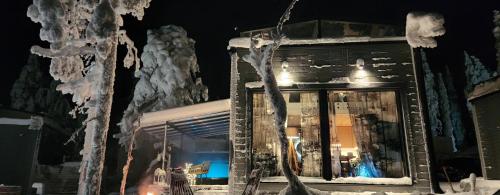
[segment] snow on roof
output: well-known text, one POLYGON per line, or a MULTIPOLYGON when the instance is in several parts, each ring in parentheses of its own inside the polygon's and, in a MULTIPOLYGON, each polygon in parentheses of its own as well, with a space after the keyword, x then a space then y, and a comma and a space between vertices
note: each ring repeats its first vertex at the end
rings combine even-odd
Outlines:
POLYGON ((499 76, 494 79, 491 79, 487 81, 476 86, 475 87, 472 93, 469 95, 468 100, 471 101, 475 99, 483 96, 489 94, 499 91, 500 91, 500 76, 499 76))
MULTIPOLYGON (((285 38, 281 41, 281 45, 304 45, 327 44, 335 44, 348 43, 371 42, 375 42, 398 41, 406 41, 406 37, 401 37, 383 37, 379 38, 367 37, 353 37, 331 38, 305 39, 291 39, 285 38)), ((229 43, 228 48, 249 48, 250 44, 250 37, 238 37, 230 40, 229 43)), ((266 40, 258 38, 258 42, 255 47, 260 47, 264 45, 268 45, 272 43, 272 40, 266 40)))
POLYGON ((200 116, 215 113, 229 111, 230 107, 230 99, 225 99, 223 100, 213 101, 209 102, 179 107, 167 109, 159 111, 146 113, 140 118, 140 126, 143 127, 156 125, 163 124, 168 121, 183 119, 187 118, 200 116))

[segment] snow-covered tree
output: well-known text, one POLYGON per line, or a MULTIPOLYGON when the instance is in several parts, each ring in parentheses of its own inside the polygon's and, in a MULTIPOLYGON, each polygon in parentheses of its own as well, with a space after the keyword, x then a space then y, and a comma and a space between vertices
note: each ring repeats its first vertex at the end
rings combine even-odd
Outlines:
MULTIPOLYGON (((133 148, 132 145, 134 141, 135 133, 134 122, 136 122, 143 113, 148 112, 197 103, 208 99, 208 88, 202 84, 201 78, 195 76, 199 71, 197 60, 195 53, 194 40, 187 37, 187 32, 180 27, 172 25, 168 25, 155 30, 148 30, 147 43, 144 48, 141 57, 143 65, 137 75, 139 80, 135 87, 133 98, 125 111, 122 119, 120 123, 121 133, 119 136, 121 145, 128 146, 129 154, 133 148)), ((124 191, 126 177, 131 158, 130 156, 124 168, 122 184, 122 191, 124 191)))
POLYGON ((195 76, 199 71, 194 45, 195 43, 193 39, 188 38, 185 30, 178 26, 168 25, 155 30, 148 30, 147 43, 144 47, 141 57, 143 65, 137 75, 139 79, 135 87, 133 98, 125 111, 122 119, 119 124, 121 129, 120 143, 124 144, 128 143, 133 124, 144 112, 148 112, 162 110, 168 108, 197 103, 208 99, 208 90, 202 83, 201 78, 195 76))
POLYGON ((249 54, 245 55, 242 59, 253 67, 261 78, 264 85, 265 92, 268 99, 274 112, 275 125, 277 130, 277 134, 280 143, 282 172, 288 181, 287 187, 280 191, 280 194, 285 194, 289 195, 296 194, 304 195, 313 194, 319 194, 319 191, 308 187, 303 184, 291 168, 288 159, 288 144, 289 144, 285 130, 285 126, 287 114, 287 107, 283 96, 279 89, 277 81, 273 71, 272 59, 275 51, 279 48, 281 41, 284 36, 282 33, 282 26, 289 18, 294 5, 299 0, 293 0, 279 21, 274 34, 273 32, 273 42, 268 45, 264 45, 259 48, 257 47, 258 43, 257 37, 251 37, 249 50, 249 54))
POLYGON ((40 67, 40 63, 37 56, 33 55, 30 55, 27 63, 23 68, 18 78, 13 85, 10 93, 11 99, 11 107, 15 109, 31 112, 37 112, 37 95, 45 82, 43 77, 43 73, 40 67))
POLYGON ((439 101, 439 97, 435 85, 434 75, 431 70, 429 66, 425 52, 422 49, 421 52, 422 64, 424 73, 425 89, 427 101, 427 107, 429 119, 431 130, 432 136, 439 136, 443 135, 442 124, 440 118, 439 101))
POLYGON ((68 114, 71 109, 71 105, 61 93, 56 91, 56 87, 58 83, 45 74, 43 72, 37 55, 30 55, 27 63, 23 68, 18 78, 14 83, 10 92, 11 100, 11 107, 15 109, 37 113, 42 113, 47 116, 56 119, 63 119, 57 121, 62 128, 75 128, 74 124, 71 124, 74 122, 68 114))
POLYGON ((441 114, 444 130, 443 129, 444 136, 452 138, 451 139, 454 152, 458 151, 457 150, 456 144, 456 140, 454 136, 454 128, 451 117, 451 112, 447 89, 446 88, 443 77, 441 73, 438 73, 438 83, 439 101, 441 114))
POLYGON ((463 144, 465 130, 463 125, 462 120, 461 110, 457 93, 453 82, 453 78, 448 67, 447 65, 445 68, 445 75, 447 75, 443 77, 445 81, 448 96, 449 100, 450 112, 450 116, 453 129, 453 135, 455 138, 455 144, 458 148, 459 147, 463 144))
POLYGON ((414 48, 421 47, 428 48, 432 48, 437 47, 437 43, 434 37, 438 36, 442 36, 445 32, 444 23, 444 19, 441 14, 432 13, 412 12, 407 14, 405 31, 407 41, 410 46, 414 48))
POLYGON ((27 14, 33 22, 41 23, 40 39, 50 43, 50 48, 43 48, 37 45, 31 48, 32 53, 51 58, 50 73, 53 78, 62 82, 56 89, 63 93, 73 95, 73 100, 77 105, 73 113, 87 114, 87 118, 84 122, 85 128, 85 137, 81 167, 78 194, 100 194, 100 189, 112 101, 116 64, 117 47, 119 43, 126 44, 128 51, 123 63, 127 68, 134 64, 139 65, 139 59, 133 43, 126 35, 125 31, 119 29, 124 23, 120 15, 131 14, 141 20, 145 9, 149 6, 150 0, 33 0, 33 4, 29 6, 27 14))
POLYGON ((476 85, 489 79, 493 76, 492 75, 487 69, 480 61, 477 57, 473 56, 471 56, 465 51, 464 50, 464 55, 465 59, 464 62, 466 70, 465 69, 466 80, 465 91, 466 95, 472 92, 474 88, 476 85))

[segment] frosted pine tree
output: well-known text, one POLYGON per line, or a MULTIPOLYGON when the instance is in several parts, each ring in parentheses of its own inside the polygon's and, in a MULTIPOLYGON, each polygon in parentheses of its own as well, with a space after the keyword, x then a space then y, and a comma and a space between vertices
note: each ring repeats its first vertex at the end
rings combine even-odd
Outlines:
POLYGON ((432 136, 441 136, 445 133, 442 130, 442 124, 440 120, 439 97, 435 87, 434 75, 431 70, 427 61, 426 55, 424 51, 420 50, 422 60, 422 64, 424 73, 425 89, 427 101, 427 106, 431 130, 432 136))
POLYGON ((38 58, 39 57, 31 54, 28 59, 27 63, 23 68, 18 78, 14 83, 10 92, 11 100, 11 107, 15 109, 36 113, 41 113, 48 117, 59 120, 54 120, 63 128, 68 128, 72 129, 76 127, 75 121, 67 114, 71 110, 71 106, 69 102, 61 93, 56 91, 56 87, 58 83, 45 74, 43 72, 38 58))
POLYGON ((31 112, 38 112, 37 100, 37 95, 39 91, 43 86, 44 82, 43 73, 40 67, 40 63, 37 56, 31 54, 28 59, 27 64, 23 68, 18 78, 13 85, 10 93, 11 99, 11 107, 15 109, 31 112))
POLYGON ((466 70, 465 69, 466 81, 465 91, 466 95, 470 93, 471 93, 474 88, 474 86, 478 84, 491 78, 493 76, 480 61, 477 57, 473 56, 469 56, 469 55, 465 50, 464 53, 465 59, 464 62, 465 66, 466 70))
POLYGON ((449 137, 450 137, 452 141, 453 151, 456 152, 457 150, 456 144, 456 140, 454 134, 454 128, 451 117, 451 112, 447 89, 446 88, 443 77, 441 73, 438 73, 438 82, 439 100, 441 116, 443 124, 444 130, 443 129, 444 136, 449 137))
MULTIPOLYGON (((480 61, 479 59, 474 56, 469 56, 469 55, 465 50, 464 52, 465 59, 464 62, 465 68, 466 84, 464 88, 464 92, 466 97, 473 91, 475 86, 489 79, 493 76, 480 61)), ((472 110, 472 106, 470 102, 467 102, 466 105, 470 113, 472 110)))
POLYGON ((139 79, 135 87, 133 98, 125 111, 122 119, 119 124, 121 128, 120 143, 124 144, 128 143, 129 136, 133 127, 132 123, 138 119, 143 112, 148 112, 162 110, 168 108, 192 104, 207 100, 208 92, 207 88, 202 83, 201 78, 194 76, 199 72, 194 45, 194 40, 187 37, 186 31, 180 27, 171 25, 164 26, 156 30, 148 30, 147 43, 144 47, 141 57, 143 64, 142 68, 135 74, 139 79))
MULTIPOLYGON (((129 154, 133 148, 136 127, 134 127, 134 122, 138 121, 142 113, 161 110, 168 108, 197 103, 208 100, 208 90, 202 83, 201 78, 194 76, 200 71, 195 53, 194 40, 187 37, 187 32, 180 27, 172 25, 168 25, 155 30, 148 30, 147 39, 147 43, 144 47, 141 57, 143 65, 139 72, 136 75, 139 79, 135 87, 133 98, 125 111, 122 119, 119 124, 121 129, 121 134, 117 135, 120 139, 120 143, 125 146, 128 146, 129 154)), ((121 191, 124 191, 129 164, 132 159, 130 154, 128 160, 124 167, 122 185, 121 191)))
POLYGON ((65 94, 73 94, 73 100, 77 105, 72 114, 85 114, 88 118, 83 122, 85 126, 85 138, 80 171, 78 194, 100 194, 100 188, 101 182, 112 101, 117 56, 117 48, 119 43, 126 44, 128 51, 124 61, 124 66, 129 67, 135 64, 139 66, 139 59, 133 43, 126 35, 125 31, 118 29, 124 24, 121 15, 130 14, 140 19, 144 16, 144 8, 149 7, 149 0, 33 0, 33 4, 28 7, 27 15, 35 22, 41 24, 40 39, 50 43, 50 48, 43 48, 37 45, 31 48, 32 53, 51 58, 50 73, 53 78, 62 82, 56 89, 65 94))
POLYGON ((443 77, 445 81, 446 86, 448 93, 449 102, 450 110, 450 116, 453 129, 453 134, 455 138, 455 144, 458 148, 463 144, 464 138, 464 134, 465 130, 462 121, 461 109, 459 105, 459 101, 456 90, 454 85, 452 76, 448 67, 447 65, 445 68, 445 75, 447 75, 443 77))

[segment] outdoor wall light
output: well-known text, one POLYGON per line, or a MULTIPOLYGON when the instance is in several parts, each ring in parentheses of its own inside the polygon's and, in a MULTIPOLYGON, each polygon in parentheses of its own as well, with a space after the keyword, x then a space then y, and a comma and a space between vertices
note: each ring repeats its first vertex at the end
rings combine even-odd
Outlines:
POLYGON ((285 85, 285 86, 289 85, 293 82, 288 71, 289 63, 285 60, 281 62, 281 66, 282 70, 280 74, 279 79, 278 81, 279 85, 285 85))
POLYGON ((365 66, 365 63, 363 59, 359 58, 356 60, 356 66, 359 70, 363 70, 365 66))

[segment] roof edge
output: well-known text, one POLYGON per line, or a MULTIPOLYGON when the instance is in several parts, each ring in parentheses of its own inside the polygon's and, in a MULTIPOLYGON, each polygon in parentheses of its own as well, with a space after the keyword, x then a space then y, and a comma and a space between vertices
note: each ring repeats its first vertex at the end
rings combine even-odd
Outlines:
MULTIPOLYGON (((305 39, 291 39, 285 38, 281 41, 281 45, 307 45, 328 44, 332 44, 355 43, 377 42, 400 41, 406 41, 406 37, 402 36, 397 36, 393 37, 381 37, 377 38, 371 37, 353 37, 331 38, 305 39)), ((237 37, 229 40, 228 49, 233 48, 249 48, 250 44, 250 37, 237 37)), ((257 48, 267 45, 273 44, 273 40, 266 40, 257 38, 258 43, 256 45, 257 48)))

